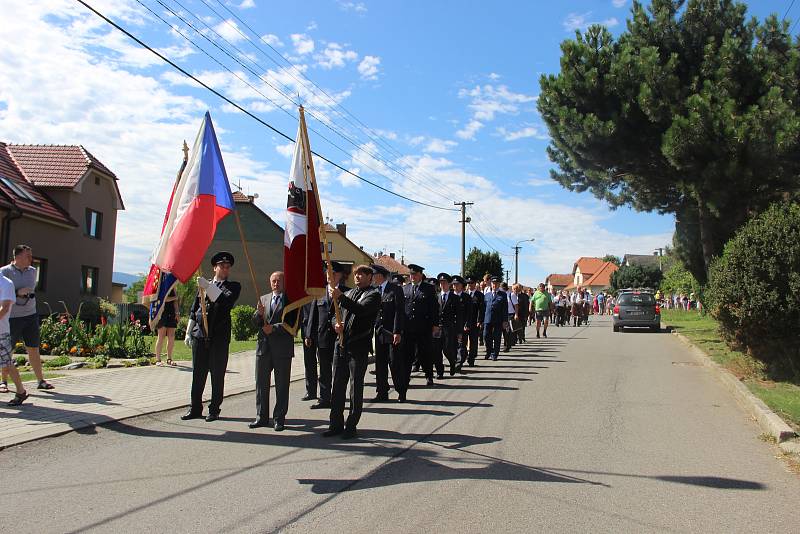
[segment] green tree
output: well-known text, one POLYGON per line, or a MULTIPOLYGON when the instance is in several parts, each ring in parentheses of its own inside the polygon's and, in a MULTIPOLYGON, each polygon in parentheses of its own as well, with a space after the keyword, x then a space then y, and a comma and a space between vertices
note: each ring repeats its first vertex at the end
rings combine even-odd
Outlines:
POLYGON ((725 243, 744 222, 786 192, 796 191, 800 164, 800 121, 797 108, 800 65, 800 41, 791 40, 789 22, 772 15, 762 22, 746 18, 747 5, 731 0, 653 0, 648 9, 635 0, 627 29, 616 39, 603 26, 595 25, 562 44, 561 71, 556 75, 542 76, 538 108, 553 138, 547 152, 558 167, 551 176, 570 191, 589 191, 614 207, 629 205, 638 210, 676 215, 675 253, 698 280, 705 283, 712 258, 720 254, 725 243))
POLYGON ((126 303, 135 303, 139 302, 138 293, 142 291, 144 287, 146 281, 147 275, 140 273, 140 278, 126 287, 124 291, 125 299, 126 303))
POLYGON ((662 277, 661 271, 657 268, 638 265, 628 265, 622 267, 612 274, 610 282, 612 289, 617 290, 628 288, 650 288, 654 289, 658 288, 662 277))
POLYGON ((666 294, 684 294, 688 295, 691 293, 700 294, 700 288, 699 284, 692 274, 684 266, 684 265, 673 256, 665 256, 663 260, 664 262, 664 273, 660 285, 662 292, 666 294))
POLYGON ((495 276, 503 276, 503 266, 502 261, 498 252, 485 252, 474 246, 469 252, 465 260, 465 274, 475 277, 483 277, 486 273, 495 276))
MULTIPOLYGON (((192 276, 185 284, 178 283, 176 287, 176 291, 180 305, 180 315, 187 316, 197 293, 197 288, 196 277, 192 276)), ((124 292, 126 302, 131 303, 139 302, 138 297, 138 293, 142 291, 146 281, 147 275, 141 273, 141 277, 126 288, 124 292)))
POLYGON ((607 262, 611 262, 615 264, 618 268, 621 264, 621 259, 617 256, 610 254, 606 254, 602 259, 602 261, 607 262))

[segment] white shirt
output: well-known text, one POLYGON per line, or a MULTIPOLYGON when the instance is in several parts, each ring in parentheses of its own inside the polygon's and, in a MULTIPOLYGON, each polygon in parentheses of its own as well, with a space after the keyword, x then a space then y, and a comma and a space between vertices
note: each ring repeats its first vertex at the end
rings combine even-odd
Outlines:
POLYGON ((515 314, 515 305, 518 305, 518 295, 512 291, 508 291, 508 314, 515 314))
POLYGON ((10 334, 9 318, 16 298, 14 285, 13 282, 4 276, 0 276, 0 301, 9 301, 9 309, 7 314, 0 321, 0 335, 5 334, 10 334))

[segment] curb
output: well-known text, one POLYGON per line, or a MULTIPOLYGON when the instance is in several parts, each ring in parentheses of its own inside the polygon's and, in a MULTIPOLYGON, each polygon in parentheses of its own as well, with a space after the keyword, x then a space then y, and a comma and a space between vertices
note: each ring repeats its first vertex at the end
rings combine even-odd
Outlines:
POLYGON ((688 347, 690 353, 705 366, 713 370, 716 378, 722 382, 733 395, 737 401, 757 422, 764 432, 774 438, 779 445, 787 452, 800 452, 800 443, 791 442, 797 435, 793 429, 767 406, 762 400, 758 398, 732 373, 714 361, 701 349, 692 343, 688 338, 674 330, 670 332, 688 347))

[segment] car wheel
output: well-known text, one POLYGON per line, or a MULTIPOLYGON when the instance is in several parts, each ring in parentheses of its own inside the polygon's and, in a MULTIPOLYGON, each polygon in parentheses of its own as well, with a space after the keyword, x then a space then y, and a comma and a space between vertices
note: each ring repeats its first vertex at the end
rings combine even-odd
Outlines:
POLYGON ((660 333, 660 326, 654 326, 650 328, 653 333, 660 333))
POLYGON ((613 332, 618 332, 620 331, 620 327, 615 325, 613 327, 613 332))

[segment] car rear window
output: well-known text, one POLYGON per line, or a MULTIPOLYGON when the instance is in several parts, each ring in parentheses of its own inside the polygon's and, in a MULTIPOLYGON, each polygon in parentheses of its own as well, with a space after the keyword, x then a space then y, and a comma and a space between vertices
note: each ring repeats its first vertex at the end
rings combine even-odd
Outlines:
POLYGON ((655 305, 655 300, 653 295, 648 293, 635 294, 631 293, 621 294, 618 300, 618 305, 655 305))

